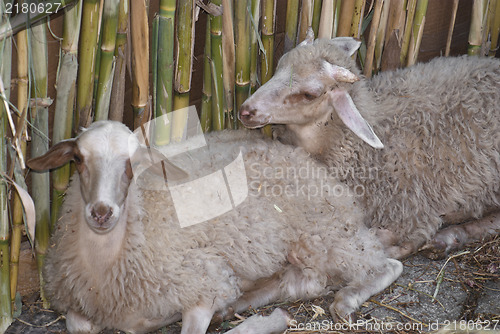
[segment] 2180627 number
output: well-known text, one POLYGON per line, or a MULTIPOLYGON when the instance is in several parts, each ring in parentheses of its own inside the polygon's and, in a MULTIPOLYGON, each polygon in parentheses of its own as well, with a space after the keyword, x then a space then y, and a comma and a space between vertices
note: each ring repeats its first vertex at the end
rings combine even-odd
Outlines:
POLYGON ((44 2, 38 3, 11 3, 7 2, 5 5, 5 10, 7 14, 39 14, 43 13, 50 14, 57 13, 61 6, 61 2, 55 3, 42 3, 44 2))

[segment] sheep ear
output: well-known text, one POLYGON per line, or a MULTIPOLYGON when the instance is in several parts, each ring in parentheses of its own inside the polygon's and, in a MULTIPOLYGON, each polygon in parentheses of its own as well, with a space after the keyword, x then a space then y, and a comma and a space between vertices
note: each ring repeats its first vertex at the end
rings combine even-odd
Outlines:
POLYGON ((189 176, 185 171, 171 163, 164 155, 155 149, 143 147, 139 147, 130 159, 131 166, 133 175, 136 177, 146 170, 154 174, 164 178, 168 181, 179 181, 187 178, 189 176))
POLYGON ((334 89, 329 93, 330 95, 332 104, 336 112, 343 123, 361 139, 374 148, 382 148, 384 147, 382 143, 366 120, 362 117, 347 91, 340 89, 334 89))
POLYGON ((28 167, 36 171, 44 171, 62 166, 68 162, 73 159, 76 147, 76 143, 75 139, 68 139, 60 142, 55 145, 48 151, 43 155, 39 157, 28 160, 27 163, 28 167))
POLYGON ((312 28, 313 27, 309 27, 305 38, 299 45, 299 46, 303 46, 312 44, 314 40, 314 32, 312 28))
POLYGON ((346 53, 349 57, 353 55, 359 48, 361 44, 361 41, 351 37, 338 37, 332 39, 332 44, 346 53))
POLYGON ((360 80, 358 76, 349 70, 345 68, 340 66, 334 65, 325 60, 323 63, 323 67, 327 75, 328 76, 332 78, 337 82, 344 82, 353 83, 360 80))

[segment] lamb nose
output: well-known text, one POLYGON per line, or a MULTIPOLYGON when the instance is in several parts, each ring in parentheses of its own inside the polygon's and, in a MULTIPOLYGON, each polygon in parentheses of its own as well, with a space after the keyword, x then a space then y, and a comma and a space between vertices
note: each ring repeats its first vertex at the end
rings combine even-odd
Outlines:
POLYGON ((108 206, 102 203, 99 203, 92 209, 91 214, 93 219, 98 223, 102 225, 103 224, 107 222, 112 215, 113 214, 113 210, 108 206))
POLYGON ((256 110, 254 109, 250 109, 243 106, 242 106, 239 111, 239 118, 249 118, 253 116, 255 114, 256 110))

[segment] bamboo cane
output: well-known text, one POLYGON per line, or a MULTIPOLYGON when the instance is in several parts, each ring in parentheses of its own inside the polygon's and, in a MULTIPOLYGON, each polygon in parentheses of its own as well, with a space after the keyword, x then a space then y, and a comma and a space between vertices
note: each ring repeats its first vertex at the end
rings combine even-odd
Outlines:
POLYGON ((132 76, 132 105, 134 113, 134 128, 138 128, 142 124, 147 122, 146 108, 149 96, 149 42, 148 13, 146 0, 135 0, 130 2, 130 30, 132 53, 131 52, 132 76))
POLYGON ((418 0, 412 31, 410 42, 410 45, 408 53, 408 59, 407 66, 410 66, 416 63, 419 51, 424 29, 426 12, 427 12, 428 0, 418 0))
MULTIPOLYGON (((222 17, 210 15, 211 48, 212 70, 212 129, 217 131, 223 129, 225 125, 223 102, 223 89, 222 58, 222 17)), ((220 6, 222 4, 222 0, 214 0, 212 4, 220 6)))
POLYGON ((454 29, 457 12, 458 8, 459 0, 454 0, 453 5, 450 23, 448 31, 447 41, 445 51, 445 57, 449 56, 451 47, 452 37, 454 29))
POLYGON ((258 43, 258 29, 260 18, 260 4, 261 0, 251 0, 251 15, 253 22, 251 30, 250 58, 250 95, 256 91, 258 84, 258 50, 259 52, 258 43))
POLYGON ((391 4, 391 0, 385 0, 382 6, 383 6, 380 21, 379 27, 377 31, 376 38, 374 55, 375 59, 375 74, 380 70, 381 64, 382 54, 385 41, 386 32, 389 18, 389 12, 391 4))
POLYGON ((373 61, 375 50, 376 39, 379 28, 380 21, 382 12, 382 9, 384 2, 383 0, 376 0, 375 4, 373 17, 371 23, 371 28, 369 37, 367 45, 367 51, 365 60, 364 75, 371 78, 373 70, 373 61))
MULTIPOLYGON (((54 145, 62 140, 70 138, 72 134, 73 110, 76 95, 75 95, 78 65, 78 44, 80 31, 81 15, 81 1, 78 4, 66 10, 64 18, 64 23, 63 39, 61 47, 61 53, 60 68, 57 80, 57 91, 53 130, 52 144, 54 145)), ((53 230, 59 216, 59 211, 63 201, 63 196, 69 183, 70 173, 70 165, 66 165, 57 169, 52 172, 52 197, 51 220, 51 229, 53 230)))
POLYGON ((314 36, 318 36, 319 30, 320 21, 321 17, 322 7, 323 0, 314 0, 313 8, 312 13, 312 27, 314 32, 314 36))
POLYGON ((121 0, 104 0, 104 6, 102 18, 102 27, 100 51, 99 76, 96 99, 95 116, 95 120, 104 120, 108 119, 112 86, 115 67, 115 49, 118 23, 119 1, 121 0))
POLYGON ((172 117, 172 132, 171 139, 173 142, 182 140, 187 121, 188 115, 189 97, 191 86, 191 75, 193 63, 194 37, 194 11, 195 7, 194 0, 187 0, 179 3, 177 18, 177 40, 176 63, 174 89, 174 111, 172 117))
MULTIPOLYGON (((8 328, 12 321, 12 315, 11 300, 12 296, 11 289, 9 259, 9 225, 8 208, 9 204, 7 183, 2 177, 0 180, 0 333, 2 333, 8 328)), ((3 83, 5 83, 5 89, 1 92, 6 100, 10 100, 11 62, 11 38, 6 38, 0 42, 0 76, 3 83)), ((6 116, 9 111, 5 109, 5 103, 1 103, 0 110, 0 170, 7 171, 7 146, 6 137, 7 123, 6 116)), ((3 3, 0 6, 0 22, 3 21, 4 10, 3 3)))
POLYGON ((350 32, 350 36, 354 37, 359 39, 361 34, 361 27, 363 20, 363 15, 366 2, 365 0, 355 0, 354 10, 354 14, 353 14, 350 32))
POLYGON ((208 17, 207 19, 205 36, 204 59, 204 70, 203 77, 202 98, 200 118, 200 122, 201 126, 203 132, 209 132, 212 128, 212 98, 211 55, 211 43, 210 24, 210 20, 208 17))
POLYGON ((491 42, 489 54, 488 54, 490 57, 494 57, 498 49, 500 34, 500 1, 497 0, 495 5, 495 9, 494 16, 492 20, 491 35, 491 42))
MULTIPOLYGON (((44 282, 42 274, 42 270, 45 256, 49 246, 50 226, 50 184, 49 173, 32 173, 32 196, 34 201, 36 213, 36 252, 41 288, 41 297, 45 307, 48 307, 48 302, 45 297, 43 290, 44 282)), ((45 24, 40 24, 30 28, 32 36, 30 37, 32 57, 31 62, 34 84, 32 91, 32 95, 35 99, 47 97, 47 71, 48 61, 46 31, 45 24)), ((31 109, 31 114, 33 127, 37 131, 32 131, 31 152, 31 157, 37 157, 43 155, 48 149, 48 107, 36 107, 31 109)))
POLYGON ((336 0, 324 0, 322 3, 321 19, 320 20, 317 37, 320 38, 331 38, 332 36, 334 21, 335 14, 336 0))
POLYGON ((241 105, 250 95, 250 64, 251 66, 250 40, 251 30, 249 12, 251 4, 250 0, 240 1, 235 2, 235 55, 236 59, 235 70, 236 75, 235 84, 236 105, 234 110, 238 110, 241 105))
POLYGON ((407 64, 407 58, 409 50, 410 40, 413 29, 412 28, 415 15, 416 5, 418 0, 408 0, 406 13, 406 25, 405 23, 403 38, 401 46, 401 50, 400 63, 403 64, 407 64))
MULTIPOLYGON (((234 110, 235 69, 235 46, 233 22, 233 15, 232 0, 222 0, 223 10, 222 19, 223 23, 222 30, 223 64, 223 75, 224 97, 224 110, 226 121, 226 128, 237 128, 237 118, 234 110)), ((240 1, 245 2, 245 0, 241 0, 240 1)))
POLYGON ((286 17, 285 28, 284 51, 285 53, 295 47, 297 38, 299 12, 299 8, 300 0, 287 0, 286 17))
MULTIPOLYGON (((262 3, 263 12, 262 21, 261 35, 264 51, 261 56, 261 83, 264 84, 271 79, 274 72, 274 44, 275 22, 276 0, 263 0, 262 3)), ((272 131, 270 126, 266 125, 261 131, 267 136, 272 137, 272 131)))
POLYGON ((336 0, 335 6, 334 20, 333 22, 332 37, 340 36, 338 34, 338 28, 340 21, 340 16, 341 10, 342 0, 336 0))
POLYGON ((300 15, 300 19, 298 37, 298 41, 299 43, 305 39, 308 29, 312 24, 313 4, 313 0, 302 0, 302 6, 300 15))
POLYGON ((470 29, 468 43, 469 41, 468 54, 471 55, 478 55, 481 53, 482 41, 483 19, 483 14, 485 10, 486 0, 474 0, 473 5, 471 19, 471 25, 470 29))
POLYGON ((351 25, 354 13, 355 5, 355 0, 342 0, 340 10, 339 22, 336 36, 349 36, 351 29, 351 25))
POLYGON ((157 48, 153 47, 153 63, 154 87, 153 89, 154 99, 155 133, 155 143, 160 146, 170 143, 171 127, 170 122, 172 118, 171 116, 173 101, 173 85, 172 87, 174 64, 174 32, 175 24, 176 0, 162 0, 160 3, 160 9, 159 16, 155 19, 157 23, 156 35, 153 39, 157 48))
POLYGON ((128 30, 129 4, 128 0, 120 0, 118 18, 118 23, 116 39, 115 54, 116 61, 115 72, 113 79, 109 115, 109 119, 122 122, 123 120, 123 115, 125 92, 126 55, 127 53, 127 38, 128 30))
POLYGON ((95 65, 98 41, 99 21, 97 18, 99 13, 99 0, 83 0, 82 11, 82 21, 79 49, 79 61, 77 85, 77 112, 75 116, 77 119, 77 125, 86 127, 92 122, 92 113, 91 115, 93 97, 95 65))

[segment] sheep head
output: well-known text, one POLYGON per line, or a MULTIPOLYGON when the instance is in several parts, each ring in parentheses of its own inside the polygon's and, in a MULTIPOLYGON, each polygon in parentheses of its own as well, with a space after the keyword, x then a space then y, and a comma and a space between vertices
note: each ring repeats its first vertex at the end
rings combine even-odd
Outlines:
POLYGON ((331 40, 317 40, 313 42, 311 35, 305 41, 282 57, 279 62, 274 76, 243 103, 237 116, 247 128, 258 128, 270 123, 292 125, 297 127, 329 122, 333 109, 341 121, 359 137, 373 147, 379 148, 383 146, 371 127, 360 114, 349 93, 356 82, 360 80, 359 71, 351 57, 359 47, 360 42, 352 38, 346 37, 335 38, 331 40))
MULTIPOLYGON (((81 197, 85 204, 84 211, 85 220, 90 228, 97 234, 103 234, 111 231, 119 220, 124 210, 130 184, 133 178, 134 171, 140 170, 135 165, 144 161, 150 161, 151 151, 139 146, 138 140, 126 126, 118 122, 106 121, 100 121, 93 124, 82 132, 77 138, 62 141, 53 146, 45 155, 27 161, 28 166, 35 171, 43 171, 59 167, 70 161, 74 161, 80 179, 81 197)), ((183 173, 176 167, 164 162, 161 166, 167 166, 169 175, 179 175, 183 173)))

